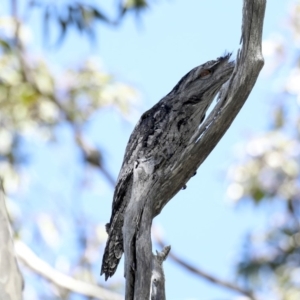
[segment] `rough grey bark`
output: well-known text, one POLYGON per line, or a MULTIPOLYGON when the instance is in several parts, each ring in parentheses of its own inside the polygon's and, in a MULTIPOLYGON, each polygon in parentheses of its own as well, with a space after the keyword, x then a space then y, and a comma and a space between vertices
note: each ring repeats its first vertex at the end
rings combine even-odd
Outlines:
POLYGON ((152 258, 151 227, 153 218, 160 213, 163 207, 179 190, 183 188, 225 133, 247 99, 256 81, 264 62, 261 51, 261 41, 264 15, 266 0, 244 0, 242 34, 241 40, 242 48, 238 53, 234 68, 232 63, 228 62, 228 55, 206 63, 194 69, 181 79, 172 91, 151 109, 143 114, 129 140, 114 196, 112 216, 107 228, 109 236, 103 259, 102 272, 107 278, 113 275, 116 269, 124 247, 125 257, 126 300, 148 300, 150 296, 152 272, 152 258), (206 111, 215 96, 220 91, 219 101, 207 119, 199 126, 203 119, 206 111))
POLYGON ((3 190, 2 181, 0 178, 0 300, 22 300, 23 279, 18 266, 15 255, 13 243, 10 231, 10 225, 5 203, 4 191, 3 190))
POLYGON ((160 252, 157 251, 157 255, 153 255, 152 260, 152 272, 151 281, 150 296, 150 300, 166 300, 165 289, 165 278, 162 263, 163 265, 163 262, 167 257, 171 248, 170 246, 167 246, 160 252))

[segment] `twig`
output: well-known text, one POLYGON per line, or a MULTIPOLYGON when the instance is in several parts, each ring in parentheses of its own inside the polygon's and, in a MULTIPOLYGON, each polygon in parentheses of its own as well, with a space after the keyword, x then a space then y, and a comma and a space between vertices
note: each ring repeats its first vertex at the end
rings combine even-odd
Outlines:
POLYGON ((85 296, 103 300, 121 300, 124 298, 119 294, 115 293, 101 287, 75 279, 62 273, 58 271, 52 267, 47 263, 41 259, 27 246, 23 242, 19 241, 15 241, 15 249, 18 259, 37 274, 41 275, 45 279, 59 287, 75 293, 77 293, 85 296))
POLYGON ((102 156, 100 151, 94 147, 93 147, 86 142, 81 132, 78 128, 74 128, 76 139, 77 144, 82 151, 83 154, 86 162, 90 164, 90 165, 94 167, 99 168, 102 173, 113 189, 115 186, 115 180, 107 169, 104 167, 103 160, 102 156))
POLYGON ((161 252, 156 251, 158 255, 153 255, 152 265, 152 269, 150 297, 151 300, 166 300, 165 289, 165 279, 163 267, 163 261, 165 261, 169 253, 171 248, 170 246, 165 246, 161 252))
MULTIPOLYGON (((257 300, 252 292, 253 291, 246 290, 240 287, 235 284, 218 278, 198 268, 187 262, 174 253, 172 249, 169 255, 170 258, 176 263, 185 269, 198 276, 212 283, 217 285, 239 293, 248 297, 253 300, 257 300)), ((156 242, 160 247, 164 247, 165 243, 155 234, 155 238, 156 242)))

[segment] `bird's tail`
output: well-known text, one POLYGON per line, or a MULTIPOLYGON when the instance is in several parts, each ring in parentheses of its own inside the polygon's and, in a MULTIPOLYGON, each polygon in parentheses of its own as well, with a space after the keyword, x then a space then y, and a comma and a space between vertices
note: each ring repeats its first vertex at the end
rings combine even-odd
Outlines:
POLYGON ((124 251, 123 246, 123 235, 122 231, 123 223, 123 218, 120 216, 122 220, 119 219, 109 231, 109 236, 106 245, 102 261, 101 274, 99 275, 105 274, 105 280, 106 280, 114 274, 124 251))

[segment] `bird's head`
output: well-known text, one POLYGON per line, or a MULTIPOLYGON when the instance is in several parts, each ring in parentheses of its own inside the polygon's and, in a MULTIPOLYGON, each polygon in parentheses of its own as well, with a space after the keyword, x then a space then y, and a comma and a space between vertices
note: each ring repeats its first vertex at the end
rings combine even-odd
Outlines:
POLYGON ((173 89, 170 94, 177 94, 181 98, 186 99, 186 101, 190 101, 190 104, 195 104, 203 98, 210 98, 215 96, 222 86, 230 77, 234 68, 234 62, 229 61, 231 54, 227 54, 221 57, 220 57, 215 60, 209 61, 193 69, 184 76, 173 89))

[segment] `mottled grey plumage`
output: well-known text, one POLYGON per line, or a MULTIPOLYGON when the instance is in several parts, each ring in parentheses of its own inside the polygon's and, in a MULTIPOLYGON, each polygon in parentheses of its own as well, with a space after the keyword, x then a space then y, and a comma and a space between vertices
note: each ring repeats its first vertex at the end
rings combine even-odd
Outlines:
MULTIPOLYGON (((139 162, 139 158, 145 158, 150 157, 154 158, 158 165, 166 165, 171 159, 174 153, 179 153, 188 145, 193 134, 190 128, 197 128, 204 119, 207 109, 222 86, 229 78, 233 70, 234 65, 233 62, 229 62, 230 54, 228 54, 215 60, 207 62, 193 69, 184 76, 177 84, 170 93, 142 115, 131 136, 127 145, 123 162, 118 178, 113 199, 111 219, 107 227, 108 238, 103 258, 102 264, 101 275, 104 274, 106 279, 114 274, 123 253, 123 235, 122 230, 126 208, 130 198, 132 190, 133 170, 139 162), (192 121, 193 126, 185 126, 188 122, 190 125, 192 121)), ((156 216, 165 204, 158 201, 153 209, 156 216)), ((163 172, 160 168, 159 172, 163 172)))

